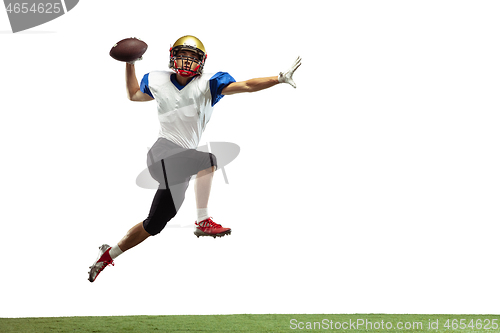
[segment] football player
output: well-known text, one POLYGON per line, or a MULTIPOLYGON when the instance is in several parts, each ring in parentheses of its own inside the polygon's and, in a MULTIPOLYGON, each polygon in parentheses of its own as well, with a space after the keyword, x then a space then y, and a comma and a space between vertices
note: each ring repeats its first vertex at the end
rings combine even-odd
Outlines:
POLYGON ((90 268, 89 281, 93 282, 104 268, 113 263, 115 258, 151 236, 157 235, 176 214, 183 203, 188 183, 192 176, 196 175, 194 186, 197 210, 197 217, 194 234, 198 237, 203 236, 220 237, 231 234, 231 229, 215 223, 208 213, 207 209, 213 174, 217 167, 217 158, 212 154, 196 150, 202 134, 211 116, 214 105, 220 101, 223 96, 246 92, 254 92, 269 88, 280 83, 287 83, 296 87, 292 77, 295 71, 301 64, 300 56, 289 70, 276 76, 259 78, 236 82, 232 76, 224 72, 210 74, 202 72, 208 55, 204 46, 198 38, 188 35, 178 39, 170 49, 170 71, 153 71, 143 76, 140 85, 136 77, 134 61, 126 64, 126 88, 128 98, 132 101, 149 101, 156 100, 160 127, 158 139, 148 152, 147 161, 149 171, 153 178, 158 181, 159 187, 155 195, 147 218, 131 228, 123 238, 113 247, 105 244, 99 248, 98 258, 90 268))

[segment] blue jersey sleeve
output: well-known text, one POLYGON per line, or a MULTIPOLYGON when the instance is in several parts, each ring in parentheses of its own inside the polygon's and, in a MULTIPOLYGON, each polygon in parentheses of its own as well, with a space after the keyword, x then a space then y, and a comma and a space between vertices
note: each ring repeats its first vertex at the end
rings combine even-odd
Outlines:
POLYGON ((236 82, 234 78, 229 74, 225 72, 218 72, 210 78, 209 82, 212 99, 212 106, 213 106, 225 95, 222 95, 222 91, 225 87, 231 83, 236 82))
POLYGON ((145 93, 154 98, 154 97, 149 88, 149 73, 147 74, 145 74, 141 81, 140 88, 141 92, 145 93))

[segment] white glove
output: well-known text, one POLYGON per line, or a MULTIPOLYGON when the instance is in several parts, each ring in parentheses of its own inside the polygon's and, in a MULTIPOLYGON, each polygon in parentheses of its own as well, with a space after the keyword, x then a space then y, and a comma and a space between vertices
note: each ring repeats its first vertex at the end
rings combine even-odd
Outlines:
POLYGON ((292 77, 295 71, 301 64, 301 57, 299 56, 295 61, 294 63, 288 71, 284 73, 280 71, 278 78, 279 83, 287 83, 296 88, 296 85, 292 77))

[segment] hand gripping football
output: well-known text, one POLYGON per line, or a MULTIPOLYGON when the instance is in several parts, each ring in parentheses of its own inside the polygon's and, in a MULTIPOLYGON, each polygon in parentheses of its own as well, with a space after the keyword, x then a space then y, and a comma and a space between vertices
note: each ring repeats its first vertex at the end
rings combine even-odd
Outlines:
POLYGON ((124 62, 132 62, 140 59, 147 49, 148 45, 140 39, 133 37, 135 38, 127 38, 120 41, 113 46, 109 52, 110 56, 116 60, 124 62))

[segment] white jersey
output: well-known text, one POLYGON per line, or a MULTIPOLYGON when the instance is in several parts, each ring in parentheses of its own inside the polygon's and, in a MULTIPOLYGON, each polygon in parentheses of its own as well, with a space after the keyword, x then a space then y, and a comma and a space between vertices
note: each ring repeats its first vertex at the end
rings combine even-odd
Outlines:
POLYGON ((159 136, 171 141, 184 148, 193 149, 197 148, 203 132, 212 115, 213 107, 223 96, 221 93, 222 89, 230 83, 235 81, 228 73, 220 72, 213 74, 204 74, 196 76, 186 86, 182 86, 175 80, 175 73, 168 71, 154 71, 145 75, 141 82, 141 91, 153 97, 157 102, 158 118, 160 122, 159 136))

